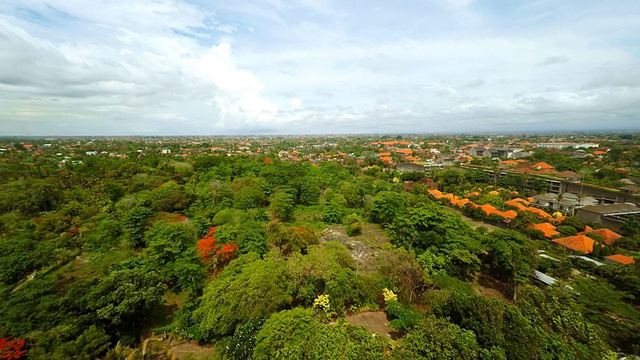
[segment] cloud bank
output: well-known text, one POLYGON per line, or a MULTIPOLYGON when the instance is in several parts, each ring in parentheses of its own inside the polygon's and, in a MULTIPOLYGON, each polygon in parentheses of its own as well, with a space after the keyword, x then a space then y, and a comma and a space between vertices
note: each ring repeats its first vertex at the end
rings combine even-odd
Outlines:
POLYGON ((249 0, 232 4, 176 0, 109 1, 89 4, 79 0, 11 0, 0 3, 0 129, 3 135, 259 134, 516 131, 639 130, 640 77, 637 39, 640 17, 640 2, 619 0, 615 4, 590 1, 546 1, 510 2, 499 7, 492 2, 462 0, 379 2, 249 0))

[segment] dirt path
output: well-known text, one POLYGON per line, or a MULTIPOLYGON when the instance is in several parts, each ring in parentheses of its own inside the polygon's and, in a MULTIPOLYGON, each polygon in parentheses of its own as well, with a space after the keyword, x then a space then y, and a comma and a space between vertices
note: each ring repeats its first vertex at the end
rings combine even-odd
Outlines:
POLYGON ((176 359, 183 359, 187 357, 187 355, 192 354, 198 358, 213 355, 214 351, 213 347, 207 346, 200 346, 194 343, 183 343, 175 346, 170 349, 171 354, 174 354, 176 359))
POLYGON ((348 315, 346 317, 347 322, 352 323, 350 324, 363 326, 370 332, 389 338, 395 338, 395 331, 389 322, 385 313, 381 311, 375 312, 364 312, 356 314, 348 315))
POLYGON ((501 229, 493 225, 478 221, 472 219, 458 212, 462 218, 462 220, 470 225, 474 228, 480 227, 481 226, 486 228, 491 231, 501 229))

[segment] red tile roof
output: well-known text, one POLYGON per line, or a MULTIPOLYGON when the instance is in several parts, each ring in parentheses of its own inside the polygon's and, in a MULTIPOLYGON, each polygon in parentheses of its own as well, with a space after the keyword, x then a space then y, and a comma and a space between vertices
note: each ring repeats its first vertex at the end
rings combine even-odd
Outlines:
POLYGON ((530 224, 529 227, 533 229, 541 231, 544 233, 545 237, 549 238, 553 236, 561 234, 559 232, 555 230, 556 228, 555 226, 547 222, 546 223, 538 224, 530 224))
POLYGON ((588 234, 590 233, 598 235, 603 238, 606 245, 610 245, 615 241, 621 238, 622 236, 606 228, 603 228, 595 230, 587 231, 586 230, 585 228, 585 233, 588 234))
POLYGON ((554 167, 547 163, 543 162, 539 162, 531 166, 532 168, 537 169, 553 169, 554 167))
POLYGON ((552 240, 552 242, 559 244, 575 251, 579 251, 585 254, 591 253, 596 242, 592 239, 581 233, 574 236, 560 238, 552 240))
POLYGON ((620 254, 617 254, 604 257, 612 261, 622 264, 631 264, 635 263, 635 261, 632 257, 620 254))

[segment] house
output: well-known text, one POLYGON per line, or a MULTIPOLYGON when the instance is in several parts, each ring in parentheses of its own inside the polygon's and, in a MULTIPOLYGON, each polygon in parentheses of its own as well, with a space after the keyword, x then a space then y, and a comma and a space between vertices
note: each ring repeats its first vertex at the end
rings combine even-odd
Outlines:
POLYGON ((604 239, 604 244, 609 245, 610 245, 617 240, 621 238, 622 238, 622 236, 615 232, 609 229, 605 228, 597 229, 598 230, 591 229, 588 225, 585 229, 584 233, 587 234, 594 234, 599 236, 604 239))
POLYGON ((562 171, 564 172, 559 172, 558 175, 568 181, 575 182, 579 181, 582 177, 583 176, 572 171, 562 171))
POLYGON ((590 222, 601 224, 610 229, 617 232, 621 230, 620 225, 629 218, 635 218, 640 220, 640 208, 630 204, 624 203, 617 204, 597 205, 581 207, 578 210, 577 216, 583 220, 590 222))
POLYGON ((492 148, 487 148, 482 154, 483 157, 488 158, 506 158, 511 151, 510 149, 504 148, 500 148, 490 147, 492 148))
POLYGON ((547 286, 549 286, 554 284, 558 281, 556 279, 545 274, 535 269, 531 275, 531 276, 535 281, 547 286))
POLYGON ((396 165, 396 170, 399 172, 413 172, 426 173, 425 165, 423 165, 415 163, 402 163, 396 165))
POLYGON ((539 231, 543 232, 544 236, 548 238, 550 238, 557 235, 561 234, 557 231, 555 226, 547 222, 546 223, 538 224, 530 224, 529 227, 535 230, 539 230, 539 231))
POLYGON ((586 254, 593 252, 593 248, 596 243, 596 241, 590 238, 582 233, 573 236, 560 238, 552 240, 552 242, 559 244, 572 251, 579 252, 586 254))
POLYGON ((631 195, 640 193, 640 187, 636 186, 638 185, 633 185, 629 184, 622 187, 619 187, 619 189, 626 193, 631 194, 631 195))
POLYGON ((501 162, 501 165, 505 165, 514 166, 519 165, 517 164, 519 163, 514 160, 506 160, 501 162))
POLYGON ((511 153, 510 153, 508 157, 512 159, 520 159, 531 156, 534 154, 532 152, 522 151, 515 151, 511 153))
POLYGON ((537 170, 551 169, 555 168, 553 166, 547 163, 543 162, 539 162, 531 166, 531 168, 537 170))
POLYGON ((394 152, 399 155, 399 156, 404 157, 412 155, 413 151, 414 150, 408 149, 396 149, 394 152))
POLYGON ((578 255, 568 255, 569 258, 574 258, 579 259, 586 262, 590 263, 596 266, 601 266, 605 265, 605 264, 593 259, 586 256, 578 255))
POLYGON ((471 147, 468 151, 469 155, 472 156, 481 157, 486 149, 487 148, 481 147, 471 147))
POLYGON ((579 150, 575 150, 573 154, 573 158, 585 158, 586 156, 587 155, 585 150, 577 149, 579 150))
POLYGON ((620 254, 616 254, 614 255, 606 256, 605 259, 605 263, 608 264, 634 264, 635 262, 634 258, 632 257, 620 254))
POLYGON ((570 148, 575 148, 577 144, 573 143, 565 142, 550 142, 548 143, 540 143, 536 144, 537 149, 538 148, 547 148, 560 149, 569 147, 570 148))
POLYGON ((557 201, 557 195, 552 193, 546 193, 548 194, 534 195, 533 197, 534 201, 532 202, 536 205, 540 207, 551 207, 554 202, 557 201))

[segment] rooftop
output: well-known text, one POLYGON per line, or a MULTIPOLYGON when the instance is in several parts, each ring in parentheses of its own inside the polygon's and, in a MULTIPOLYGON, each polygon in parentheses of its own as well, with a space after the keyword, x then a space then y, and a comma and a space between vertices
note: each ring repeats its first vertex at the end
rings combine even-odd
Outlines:
POLYGON ((630 204, 622 203, 620 204, 594 205, 590 206, 586 206, 580 209, 580 211, 586 211, 594 213, 603 214, 633 213, 640 213, 640 208, 630 204))

